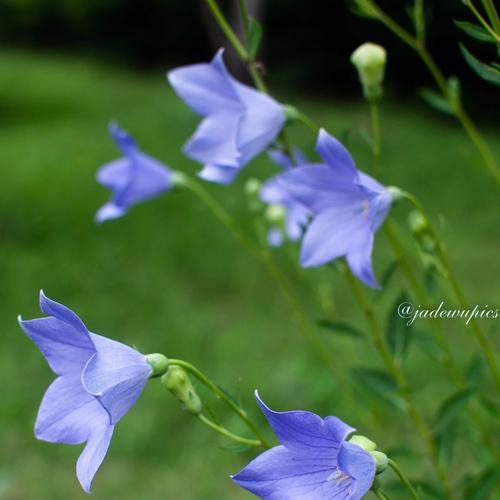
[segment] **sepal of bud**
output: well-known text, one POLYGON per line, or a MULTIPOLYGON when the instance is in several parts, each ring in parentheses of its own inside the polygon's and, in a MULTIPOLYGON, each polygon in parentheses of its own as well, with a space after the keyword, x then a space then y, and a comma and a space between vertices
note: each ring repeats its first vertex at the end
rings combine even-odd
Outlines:
POLYGON ((383 83, 387 58, 386 50, 381 46, 373 43, 367 42, 358 47, 351 55, 351 62, 357 68, 358 74, 363 90, 363 94, 367 100, 376 100, 382 97, 383 93, 383 83))
POLYGON ((382 473, 387 469, 388 465, 388 458, 386 454, 382 452, 378 451, 369 451, 370 455, 371 455, 375 462, 376 468, 376 474, 378 475, 382 473))
POLYGON ((364 450, 370 452, 376 450, 377 446, 375 443, 366 437, 361 435, 357 435, 355 434, 347 441, 350 443, 358 446, 364 450))
POLYGON ((244 190, 247 196, 252 197, 257 197, 259 194, 261 186, 261 182, 259 179, 255 178, 251 178, 246 181, 246 182, 244 186, 244 190))
POLYGON ((197 415, 201 413, 203 406, 201 400, 197 394, 188 375, 184 369, 179 366, 174 366, 169 367, 167 372, 161 378, 162 383, 173 396, 180 401, 188 412, 197 415))
POLYGON ((286 209, 282 205, 278 204, 272 204, 267 206, 265 213, 265 217, 267 221, 271 224, 276 225, 281 225, 284 223, 286 215, 286 209))
POLYGON ((151 366, 152 370, 151 378, 158 377, 164 375, 167 371, 169 367, 169 361, 167 357, 162 354, 157 353, 154 353, 146 355, 146 359, 147 363, 151 366))
POLYGON ((300 113, 296 107, 292 105, 284 105, 283 108, 288 123, 289 122, 290 123, 298 120, 300 116, 300 113))

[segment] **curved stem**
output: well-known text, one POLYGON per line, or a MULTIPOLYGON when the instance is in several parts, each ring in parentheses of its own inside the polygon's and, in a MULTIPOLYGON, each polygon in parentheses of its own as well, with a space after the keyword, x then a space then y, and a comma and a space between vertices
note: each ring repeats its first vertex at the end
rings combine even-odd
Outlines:
POLYGON ((439 460, 437 447, 432 433, 427 424, 412 401, 410 390, 407 380, 398 363, 396 363, 383 339, 383 333, 375 315, 372 305, 368 300, 361 286, 350 270, 344 267, 346 278, 359 305, 364 314, 369 326, 373 342, 375 347, 384 361, 391 375, 395 381, 399 394, 405 403, 405 409, 412 420, 415 426, 426 446, 428 454, 433 465, 446 493, 448 498, 453 498, 448 480, 447 475, 439 460))
POLYGON ((217 23, 237 53, 242 59, 246 61, 248 59, 248 55, 247 51, 227 21, 224 15, 215 0, 205 0, 208 7, 217 23))
POLYGON ((212 429, 224 436, 228 438, 241 444, 252 446, 259 447, 263 446, 263 443, 259 440, 248 439, 237 435, 229 431, 223 427, 217 424, 204 415, 202 414, 197 415, 199 420, 212 429))
POLYGON ((401 481, 405 486, 407 488, 411 495, 414 500, 420 500, 420 497, 407 478, 401 470, 397 464, 397 463, 390 459, 388 461, 389 466, 393 469, 398 476, 401 481))
POLYGON ((182 367, 190 373, 200 382, 206 386, 216 397, 222 401, 244 422, 260 441, 263 447, 268 448, 270 447, 265 438, 263 437, 258 428, 248 416, 244 410, 236 403, 221 389, 198 369, 188 362, 178 359, 169 359, 169 364, 182 367))
POLYGON ((389 499, 381 490, 377 489, 376 490, 372 490, 375 495, 380 499, 383 500, 389 500, 389 499))
POLYGON ((500 41, 500 37, 498 35, 486 21, 484 18, 475 6, 472 1, 473 0, 468 0, 463 2, 467 5, 472 12, 477 19, 483 26, 486 30, 497 42, 500 41))
POLYGON ((492 0, 482 0, 483 5, 487 13, 489 19, 497 33, 500 33, 500 19, 492 0))

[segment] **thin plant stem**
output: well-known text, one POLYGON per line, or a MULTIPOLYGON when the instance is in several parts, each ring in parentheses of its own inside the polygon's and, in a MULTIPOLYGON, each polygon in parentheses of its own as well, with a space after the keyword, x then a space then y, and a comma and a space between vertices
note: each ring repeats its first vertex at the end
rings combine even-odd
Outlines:
POLYGON ((193 375, 196 379, 208 388, 216 397, 222 401, 243 421, 259 440, 263 447, 268 448, 270 447, 268 443, 252 420, 248 416, 246 412, 216 384, 213 382, 197 368, 188 362, 178 359, 169 359, 169 364, 173 366, 178 366, 183 368, 193 375))
POLYGON ((489 171, 494 176, 498 183, 500 183, 500 172, 495 158, 491 150, 474 123, 464 109, 460 100, 452 97, 448 87, 448 83, 446 78, 439 68, 423 42, 416 38, 402 27, 389 16, 375 3, 371 1, 370 5, 373 12, 373 17, 378 20, 417 53, 424 63, 432 75, 441 92, 452 108, 456 117, 462 126, 471 141, 476 147, 489 171))
POLYGON ((472 1, 473 0, 469 0, 465 2, 466 5, 471 11, 477 19, 483 26, 486 30, 497 42, 500 41, 500 37, 488 23, 481 14, 475 6, 472 1))
POLYGON ((412 420, 425 445, 432 464, 448 498, 453 498, 447 476, 446 472, 439 460, 437 447, 432 432, 416 407, 413 402, 410 393, 410 388, 406 378, 398 363, 393 358, 383 338, 383 333, 375 315, 373 308, 366 296, 361 286, 350 270, 345 267, 345 275, 359 306, 366 318, 374 345, 387 367, 396 384, 399 394, 405 403, 405 409, 412 420))
POLYGON ((245 62, 248 58, 248 53, 246 49, 243 45, 230 25, 223 14, 215 0, 205 0, 206 3, 214 18, 221 29, 224 33, 226 37, 237 53, 245 62))
POLYGON ((371 99, 369 100, 372 130, 372 141, 373 163, 373 171, 376 176, 380 175, 381 143, 380 120, 378 101, 378 99, 371 99))
POLYGON ((490 21, 492 24, 494 28, 497 33, 500 33, 500 19, 497 11, 495 5, 494 5, 492 0, 482 0, 482 3, 486 11, 490 21))
POLYGON ((197 415, 198 419, 206 425, 220 434, 234 441, 245 445, 259 447, 263 447, 263 443, 259 440, 255 440, 242 437, 235 434, 229 431, 225 428, 217 424, 203 414, 197 415))
MULTIPOLYGON (((460 307, 464 310, 469 310, 468 303, 452 268, 445 248, 438 236, 423 207, 416 197, 407 192, 403 192, 404 197, 429 221, 429 231, 431 236, 436 243, 436 253, 443 268, 452 291, 460 307)), ((468 321, 468 325, 480 347, 482 353, 486 361, 497 389, 500 389, 500 377, 494 352, 487 337, 483 332, 475 318, 471 316, 468 321)))
POLYGON ((300 303, 287 279, 275 264, 269 251, 248 238, 239 228, 232 217, 202 185, 194 180, 186 176, 182 183, 202 200, 201 201, 210 209, 213 214, 236 238, 252 255, 262 263, 270 276, 284 297, 293 314, 294 319, 299 327, 299 330, 309 342, 313 348, 318 358, 329 370, 336 379, 338 378, 335 366, 319 335, 308 320, 307 316, 303 311, 300 303))
POLYGON ((379 489, 375 489, 377 490, 372 490, 373 492, 377 497, 378 498, 382 500, 389 500, 389 498, 379 489))
POLYGON ((425 23, 424 4, 424 0, 415 0, 414 8, 415 24, 415 28, 417 40, 423 43, 425 39, 425 23))
POLYGON ((391 467, 408 490, 410 492, 411 496, 414 500, 420 500, 420 497, 408 479, 399 467, 396 462, 389 458, 388 463, 390 467, 391 467))
POLYGON ((250 25, 250 18, 246 0, 239 0, 240 13, 242 21, 244 32, 246 37, 248 36, 250 25))

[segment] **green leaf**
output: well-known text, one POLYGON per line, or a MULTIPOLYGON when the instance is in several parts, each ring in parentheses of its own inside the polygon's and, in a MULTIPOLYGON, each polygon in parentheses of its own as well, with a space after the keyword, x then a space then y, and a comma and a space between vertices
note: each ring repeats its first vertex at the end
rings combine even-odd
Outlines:
POLYGON ((448 101, 441 95, 437 92, 428 88, 424 88, 419 91, 419 95, 424 99, 429 106, 438 111, 450 115, 454 115, 453 109, 451 107, 448 101))
POLYGON ((438 411, 434 425, 435 434, 440 434, 445 429, 450 426, 458 417, 466 405, 471 396, 475 393, 475 389, 471 388, 465 388, 457 391, 445 400, 438 411))
POLYGON ((386 332, 386 340, 389 348, 396 361, 401 361, 404 357, 410 344, 412 331, 412 325, 408 325, 408 318, 401 317, 399 310, 400 304, 410 302, 409 296, 403 291, 398 297, 391 310, 388 320, 386 332))
POLYGON ((380 286, 384 289, 389 283, 400 265, 400 261, 398 260, 394 260, 393 262, 389 264, 389 265, 384 272, 380 280, 380 286))
POLYGON ((406 410, 406 403, 401 397, 396 394, 397 388, 396 384, 392 377, 387 373, 378 369, 354 368, 351 372, 356 380, 359 384, 375 393, 381 397, 386 401, 403 410, 406 410))
POLYGON ((480 395, 479 401, 483 408, 488 411, 491 415, 492 416, 498 419, 498 418, 500 414, 500 403, 492 397, 484 395, 480 395))
POLYGON ((316 321, 316 324, 323 329, 329 332, 346 336, 353 338, 363 338, 363 334, 361 331, 345 322, 326 319, 321 319, 316 321))
POLYGON ((248 445, 241 444, 243 445, 227 446, 219 446, 218 448, 224 451, 235 454, 240 454, 252 449, 256 449, 252 446, 248 445))
POLYGON ((439 456, 439 460, 447 464, 451 463, 453 457, 453 453, 458 435, 458 421, 452 421, 444 428, 438 433, 436 437, 437 445, 439 456))
POLYGON ((412 334, 412 338, 414 342, 418 344, 422 349, 425 352, 431 357, 438 361, 442 359, 444 352, 442 348, 434 338, 433 335, 426 331, 420 330, 414 330, 412 334))
POLYGON ((263 34, 263 30, 261 24, 254 18, 250 17, 250 21, 247 39, 247 47, 250 59, 254 60, 259 50, 263 34))
POLYGON ((485 42, 495 43, 495 39, 486 29, 481 26, 469 22, 463 21, 456 21, 455 19, 454 24, 459 28, 471 37, 477 40, 485 42))
POLYGON ((467 476, 464 481, 464 499, 471 500, 475 500, 492 499, 494 494, 497 490, 500 477, 500 472, 497 467, 490 467, 476 476, 467 476))
POLYGON ((465 379, 468 384, 473 385, 477 385, 480 383, 485 366, 484 362, 480 356, 475 356, 471 361, 466 368, 465 375, 465 379))
POLYGON ((460 49, 464 58, 468 64, 479 76, 485 80, 498 86, 500 86, 500 70, 493 66, 491 66, 480 61, 474 56, 470 53, 466 47, 460 44, 460 49))

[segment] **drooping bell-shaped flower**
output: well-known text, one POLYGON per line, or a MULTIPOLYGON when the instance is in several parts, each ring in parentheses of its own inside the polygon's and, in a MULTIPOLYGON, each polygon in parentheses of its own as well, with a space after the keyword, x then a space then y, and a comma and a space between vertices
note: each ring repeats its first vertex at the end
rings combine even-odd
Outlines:
POLYGON ((204 165, 199 175, 206 180, 223 184, 230 184, 246 164, 275 140, 286 120, 285 113, 282 106, 269 96, 237 81, 228 73, 223 60, 223 51, 221 48, 210 63, 196 64, 175 69, 169 72, 167 77, 174 90, 188 105, 193 110, 204 118, 194 134, 184 147, 185 154, 190 158, 204 165))
POLYGON ((114 219, 123 216, 131 206, 158 196, 172 187, 172 173, 170 169, 155 159, 145 154, 140 150, 132 136, 112 122, 109 128, 110 133, 124 156, 101 167, 96 174, 97 181, 112 192, 111 200, 100 208, 95 216, 96 222, 100 223, 110 219, 114 219))
MULTIPOLYGON (((284 184, 280 181, 280 175, 276 175, 265 182, 260 189, 260 200, 271 206, 277 205, 283 208, 284 212, 284 221, 283 228, 277 224, 273 224, 268 233, 268 241, 269 245, 275 247, 283 244, 285 238, 293 242, 300 239, 307 224, 309 218, 312 214, 310 209, 291 195, 284 184)), ((269 153, 271 159, 286 171, 292 168, 293 164, 290 158, 282 152, 277 150, 274 150, 269 153)), ((299 166, 307 161, 297 149, 293 154, 299 166)))
POLYGON ((91 483, 106 454, 115 426, 137 400, 153 370, 145 356, 130 347, 90 332, 79 317, 68 308, 48 298, 40 292, 40 307, 47 317, 30 320, 19 319, 20 326, 41 351, 52 370, 57 376, 44 395, 35 424, 35 435, 38 439, 50 442, 70 444, 87 443, 77 462, 77 476, 85 492, 90 492, 91 483))
POLYGON ((276 412, 268 408, 256 394, 256 398, 270 425, 281 444, 265 451, 234 476, 233 481, 264 500, 359 500, 366 494, 372 485, 375 474, 375 462, 370 453, 358 446, 346 441, 347 437, 354 432, 352 428, 336 417, 329 416, 324 419, 313 413, 305 411, 276 412))
POLYGON ((310 209, 315 216, 306 231, 301 248, 301 266, 306 267, 315 267, 341 257, 346 257, 348 265, 355 276, 373 289, 378 287, 372 268, 372 253, 375 233, 386 218, 392 201, 391 192, 371 177, 357 170, 353 159, 343 145, 325 131, 321 129, 317 142, 317 150, 325 164, 308 164, 291 169, 280 175, 280 182, 293 198, 310 209))

